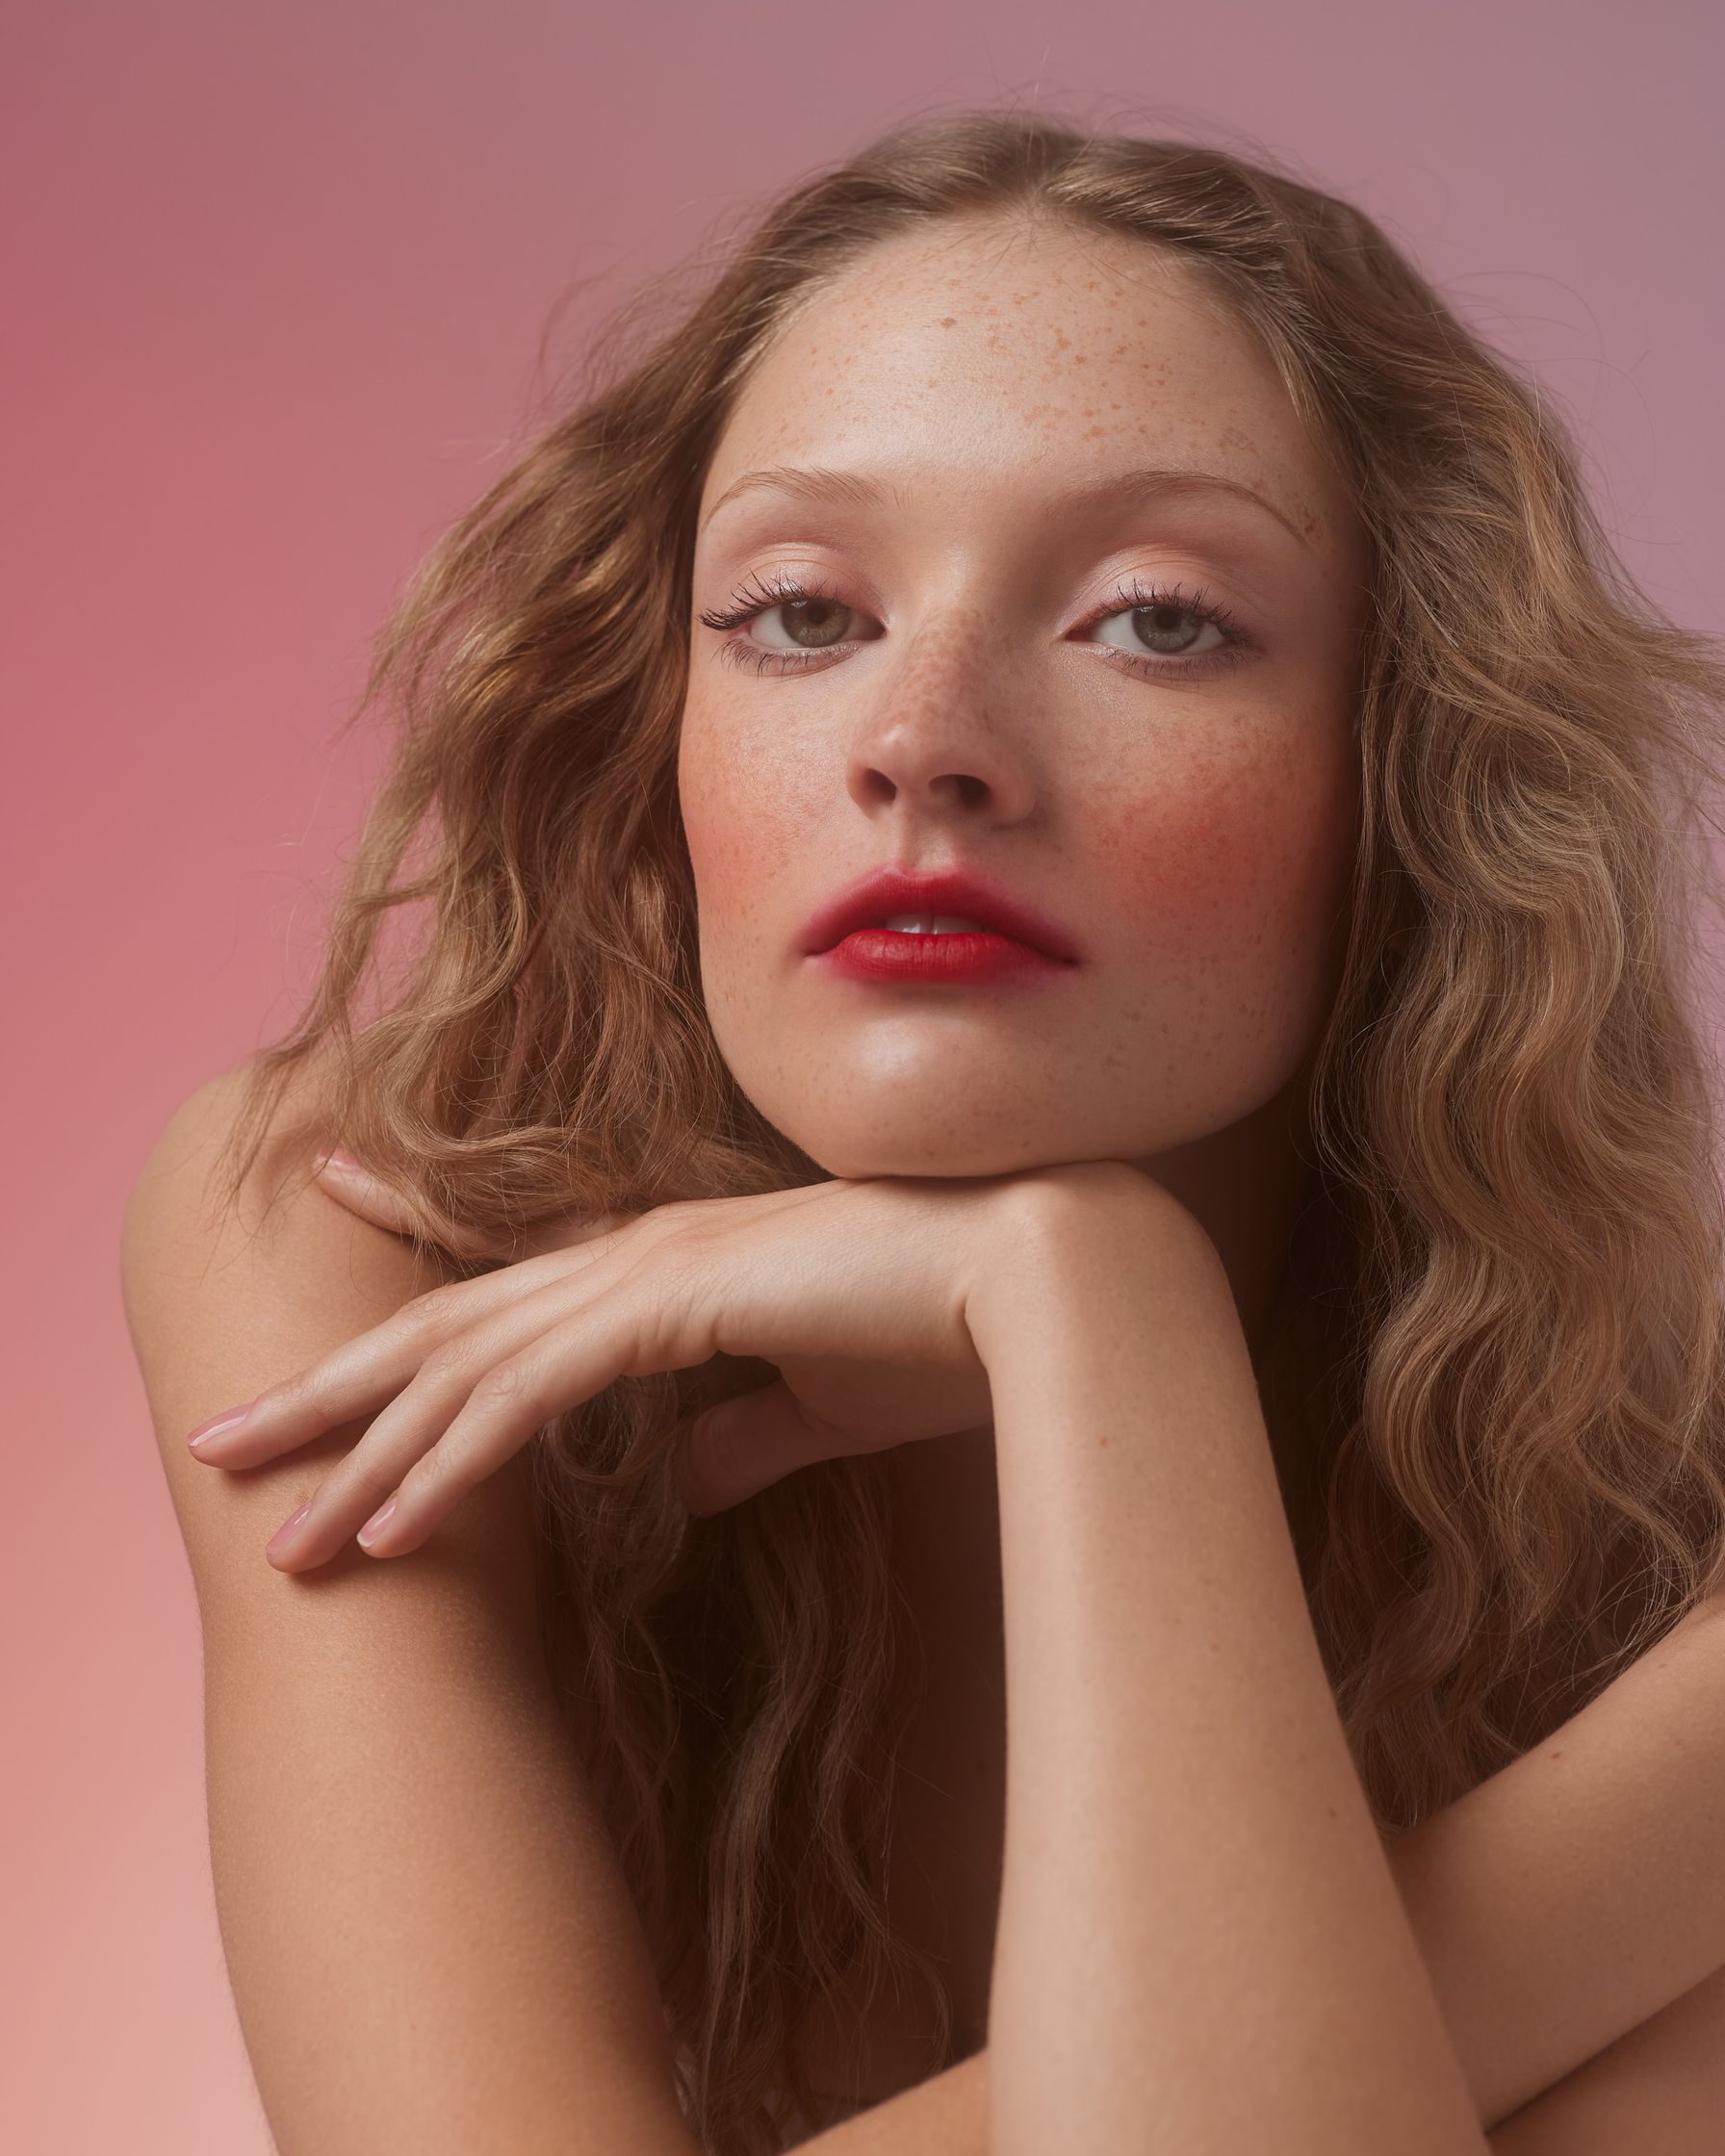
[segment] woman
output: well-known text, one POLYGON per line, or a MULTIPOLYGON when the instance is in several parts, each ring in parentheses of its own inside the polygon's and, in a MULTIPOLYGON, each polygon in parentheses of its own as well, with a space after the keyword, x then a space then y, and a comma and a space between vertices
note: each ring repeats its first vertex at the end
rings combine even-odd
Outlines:
POLYGON ((1717 2015, 1725 1907, 1697 1886, 1723 1744, 1692 1725, 1724 1678, 1725 1456, 1708 1065, 1686 1003, 1688 835, 1724 675, 1712 646, 1661 619, 1609 557, 1556 420, 1355 208, 1225 152, 983 113, 918 121, 785 196, 697 295, 542 436, 440 546, 384 641, 361 707, 390 690, 407 723, 340 906, 317 995, 289 1039, 185 1104, 142 1175, 126 1223, 127 1303, 205 1619, 216 1886, 243 2025, 279 2146, 763 2151, 861 2108, 831 2146, 1014 2151, 1200 2146, 1531 2150, 1598 2116, 1587 2062, 1717 2015), (380 932, 419 902, 425 933, 392 975, 380 932), (1662 1854, 1626 1870, 1609 1832, 1662 1854))

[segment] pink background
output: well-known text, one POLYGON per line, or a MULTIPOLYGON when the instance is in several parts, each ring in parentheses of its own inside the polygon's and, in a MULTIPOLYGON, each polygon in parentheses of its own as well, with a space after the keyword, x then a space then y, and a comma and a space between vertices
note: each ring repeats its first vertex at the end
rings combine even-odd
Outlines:
POLYGON ((1450 295, 1576 416, 1597 501, 1634 573, 1680 622, 1725 630, 1725 423, 1719 412, 1722 14, 1697 1, 1489 0, 1398 11, 1381 0, 1219 0, 1162 12, 1080 0, 830 10, 740 4, 651 11, 528 4, 57 4, 13 19, 0 139, 9 216, 5 690, 9 1205, 5 1296, 11 1430, 1 1637, 9 1663, 0 2144, 47 2156, 248 2156, 270 2148, 229 2000, 206 1864, 196 1611, 119 1310, 116 1232, 129 1179, 172 1107, 287 1022, 377 757, 369 739, 333 746, 376 621, 434 531, 487 485, 534 392, 537 344, 557 295, 584 279, 553 346, 567 360, 587 320, 750 202, 915 112, 1006 102, 1282 151, 1382 218, 1450 295))

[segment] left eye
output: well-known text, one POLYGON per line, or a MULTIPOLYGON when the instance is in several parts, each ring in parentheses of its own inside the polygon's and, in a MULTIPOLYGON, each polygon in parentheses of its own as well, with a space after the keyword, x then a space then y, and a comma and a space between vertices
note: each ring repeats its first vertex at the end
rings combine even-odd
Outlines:
POLYGON ((788 648, 819 651, 834 643, 848 640, 844 634, 847 623, 860 619, 855 610, 833 599, 811 596, 782 600, 760 610, 754 620, 769 620, 775 615, 791 617, 790 628, 799 640, 788 648))
POLYGON ((1172 658, 1194 655, 1193 641, 1178 643, 1178 638, 1200 636, 1208 629, 1216 641, 1195 655, 1205 655, 1228 642, 1216 617, 1198 608, 1163 598, 1146 603, 1136 603, 1094 619, 1088 627, 1095 629, 1110 622, 1121 622, 1134 643, 1115 646, 1138 655, 1146 653, 1172 658), (1165 639, 1176 640, 1171 646, 1165 639))

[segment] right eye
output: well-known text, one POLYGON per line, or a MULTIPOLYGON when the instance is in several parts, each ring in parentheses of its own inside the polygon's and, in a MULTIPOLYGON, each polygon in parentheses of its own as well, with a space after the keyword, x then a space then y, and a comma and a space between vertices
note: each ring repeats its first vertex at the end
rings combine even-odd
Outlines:
POLYGON ((789 617, 790 634, 803 640, 788 646, 763 646, 745 634, 733 635, 721 653, 729 663, 753 664, 757 672, 794 670, 838 645, 846 621, 865 619, 818 584, 807 584, 785 572, 777 572, 770 588, 755 578, 753 589, 736 594, 730 608, 700 614, 700 622, 717 631, 737 630, 760 617, 776 613, 789 617))

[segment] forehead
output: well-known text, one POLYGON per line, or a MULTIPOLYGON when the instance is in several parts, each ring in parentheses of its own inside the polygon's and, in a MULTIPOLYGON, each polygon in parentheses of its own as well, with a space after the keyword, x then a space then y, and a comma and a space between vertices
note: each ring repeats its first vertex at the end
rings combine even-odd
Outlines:
POLYGON ((1353 523, 1351 500, 1327 458, 1306 433, 1268 355, 1183 262, 1145 242, 1019 219, 948 220, 877 244, 803 302, 773 338, 740 393, 718 441, 703 489, 701 519, 744 472, 768 466, 812 464, 886 475, 908 501, 931 489, 961 494, 1063 486, 1145 464, 1221 474, 1266 495, 1314 546, 1344 537, 1353 523))

